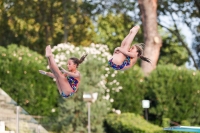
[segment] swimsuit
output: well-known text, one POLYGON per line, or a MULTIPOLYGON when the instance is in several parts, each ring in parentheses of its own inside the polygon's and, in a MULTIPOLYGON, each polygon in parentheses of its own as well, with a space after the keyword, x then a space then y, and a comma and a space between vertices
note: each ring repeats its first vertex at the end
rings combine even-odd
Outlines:
POLYGON ((78 88, 76 88, 78 83, 78 80, 73 77, 68 76, 67 78, 70 85, 73 90, 73 92, 72 92, 68 95, 67 95, 62 92, 61 95, 61 96, 66 98, 71 96, 76 92, 74 91, 78 88))
POLYGON ((108 63, 110 66, 111 67, 116 70, 120 70, 124 68, 126 66, 130 65, 130 57, 128 56, 126 56, 126 58, 122 64, 121 65, 117 65, 112 62, 112 59, 108 61, 108 63))

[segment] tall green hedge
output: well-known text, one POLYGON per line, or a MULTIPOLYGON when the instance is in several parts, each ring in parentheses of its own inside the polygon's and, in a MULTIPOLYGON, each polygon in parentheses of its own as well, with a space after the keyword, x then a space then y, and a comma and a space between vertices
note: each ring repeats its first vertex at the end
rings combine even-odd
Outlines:
POLYGON ((21 106, 30 114, 33 115, 53 115, 52 109, 56 108, 58 99, 58 93, 57 89, 55 85, 52 81, 52 79, 44 77, 43 75, 39 74, 38 70, 41 69, 46 70, 46 61, 43 56, 40 55, 35 52, 32 51, 27 48, 22 46, 18 47, 17 45, 11 44, 13 45, 9 45, 7 48, 1 47, 0 48, 0 88, 1 88, 6 92, 21 106))
POLYGON ((147 133, 145 132, 152 133, 161 133, 163 132, 163 128, 160 127, 152 124, 148 122, 142 117, 133 113, 124 113, 119 115, 117 114, 109 114, 106 118, 104 123, 105 131, 108 133, 147 133))
POLYGON ((138 114, 143 114, 143 110, 141 101, 144 99, 148 99, 151 101, 150 106, 149 113, 149 117, 150 121, 159 125, 162 125, 162 118, 168 118, 172 121, 179 123, 184 120, 188 121, 192 125, 200 125, 200 120, 199 116, 200 110, 200 99, 199 101, 200 94, 200 90, 199 86, 200 80, 200 75, 199 71, 191 70, 184 67, 179 67, 172 65, 159 65, 148 77, 144 77, 141 72, 141 70, 138 66, 134 66, 131 70, 120 72, 113 71, 115 70, 110 70, 110 73, 108 75, 108 81, 107 85, 110 89, 110 95, 113 100, 112 107, 120 110, 123 112, 132 112, 138 114))
POLYGON ((107 87, 110 88, 110 91, 108 92, 111 98, 115 99, 114 100, 112 103, 112 107, 115 109, 119 109, 123 112, 133 112, 137 114, 141 114, 142 109, 141 102, 143 99, 146 89, 144 88, 142 88, 143 80, 143 75, 141 70, 139 66, 137 65, 135 66, 129 70, 123 71, 117 71, 110 68, 109 69, 107 81, 107 87))
POLYGON ((151 73, 150 76, 145 79, 143 88, 147 89, 147 93, 143 96, 151 101, 150 115, 153 115, 152 120, 157 121, 158 124, 160 124, 162 118, 169 118, 173 121, 181 123, 181 121, 186 120, 188 120, 192 125, 196 124, 200 125, 200 115, 199 117, 200 109, 200 90, 199 86, 200 80, 200 75, 199 71, 189 70, 183 67, 177 67, 172 65, 169 65, 165 66, 158 66, 156 70, 151 73))

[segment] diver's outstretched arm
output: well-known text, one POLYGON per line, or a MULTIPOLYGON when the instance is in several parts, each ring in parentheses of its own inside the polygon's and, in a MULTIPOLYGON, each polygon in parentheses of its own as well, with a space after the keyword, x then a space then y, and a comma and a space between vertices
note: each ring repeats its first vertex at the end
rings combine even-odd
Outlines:
POLYGON ((44 75, 48 76, 52 78, 55 78, 54 74, 50 72, 46 72, 42 70, 39 70, 40 73, 44 75))
POLYGON ((80 72, 76 71, 78 72, 74 73, 68 71, 61 67, 59 68, 61 68, 61 72, 62 72, 68 76, 70 76, 76 78, 80 77, 80 72))

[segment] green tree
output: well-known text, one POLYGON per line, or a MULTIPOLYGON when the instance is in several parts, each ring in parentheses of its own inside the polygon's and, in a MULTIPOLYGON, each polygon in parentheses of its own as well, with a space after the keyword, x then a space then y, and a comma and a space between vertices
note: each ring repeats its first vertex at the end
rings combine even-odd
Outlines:
MULTIPOLYGON (((125 14, 120 14, 116 15, 111 13, 106 14, 108 15, 98 17, 98 24, 97 35, 94 40, 94 42, 100 43, 108 45, 109 48, 111 53, 113 52, 114 48, 120 46, 121 42, 134 24, 134 22, 131 22, 131 18, 128 16, 123 15, 125 14)), ((178 40, 176 36, 174 34, 167 32, 160 27, 159 29, 159 33, 162 37, 162 48, 160 52, 158 63, 159 64, 172 64, 179 65, 177 66, 184 65, 186 61, 187 62, 189 57, 187 51, 178 40), (170 54, 170 59, 169 57, 170 54)), ((141 29, 133 41, 133 45, 135 43, 142 42, 142 34, 141 29)))
MULTIPOLYGON (((198 36, 199 30, 198 31, 199 21, 199 10, 200 8, 198 0, 193 0, 195 1, 189 0, 180 1, 168 0, 162 1, 158 0, 158 5, 157 11, 158 17, 156 22, 161 26, 162 30, 166 29, 165 34, 176 36, 175 38, 174 38, 178 45, 174 47, 179 47, 179 44, 183 46, 187 52, 187 53, 191 58, 194 65, 197 66, 198 58, 196 58, 194 53, 192 53, 191 49, 185 41, 185 37, 182 34, 182 27, 179 27, 180 23, 180 22, 184 24, 190 29, 193 34, 196 41, 194 41, 194 45, 193 45, 197 53, 199 52, 198 46, 199 34, 198 36), (163 17, 166 17, 170 19, 170 22, 168 26, 166 26, 166 19, 163 19, 163 17), (177 13, 178 11, 178 17, 174 17, 177 13), (179 19, 174 19, 177 18, 179 19)), ((109 12, 110 14, 114 14, 114 16, 119 16, 117 15, 122 14, 128 18, 130 18, 132 22, 139 24, 142 23, 140 17, 138 7, 139 2, 137 1, 116 0, 112 0, 110 1, 98 1, 88 2, 90 6, 91 5, 95 7, 93 11, 93 12, 98 14, 100 13, 104 15, 108 13, 109 12)), ((107 36, 100 39, 103 40, 105 45, 106 44, 108 44, 112 52, 112 48, 109 43, 110 43, 107 36), (108 40, 107 43, 104 40, 108 40)), ((165 43, 161 45, 166 48, 172 46, 167 43, 163 41, 165 43)), ((113 30, 109 31, 111 32, 107 31, 103 34, 107 33, 111 33, 111 34, 105 34, 111 36, 111 35, 113 31, 113 30)), ((115 21, 115 19, 111 19, 113 20, 107 22, 107 23, 111 22, 111 26, 112 22, 121 22, 119 21, 115 21)), ((163 50, 161 49, 160 55, 162 55, 163 50)), ((139 42, 143 42, 142 39, 139 39, 139 42)), ((104 29, 107 30, 111 30, 108 28, 104 29)), ((114 35, 110 38, 115 38, 114 35)), ((100 16, 99 20, 102 20, 100 16)), ((124 30, 129 30, 125 28, 124 30)), ((119 43, 119 39, 118 42, 116 43, 119 43)), ((112 44, 115 45, 115 43, 112 44)), ((166 54, 165 52, 164 55, 166 54)))
POLYGON ((119 115, 117 114, 111 114, 107 115, 105 122, 105 128, 106 132, 111 133, 133 133, 137 132, 144 133, 142 132, 155 133, 161 133, 165 132, 162 128, 156 125, 154 125, 151 123, 150 123, 140 116, 140 115, 132 113, 124 113, 119 115))
MULTIPOLYGON (((111 13, 109 13, 104 16, 99 14, 98 19, 97 24, 98 22, 97 29, 97 37, 94 38, 94 42, 108 45, 110 52, 114 52, 113 51, 115 48, 120 46, 122 41, 129 32, 131 28, 132 28, 135 23, 133 22, 132 21, 130 17, 120 13, 116 15, 117 14, 111 13)), ((137 35, 134 41, 135 42, 141 41, 141 34, 139 35, 137 35)))
POLYGON ((182 121, 186 120, 193 125, 199 125, 199 117, 198 115, 200 103, 199 100, 199 92, 198 85, 200 78, 199 71, 189 70, 184 67, 178 67, 174 65, 159 65, 157 69, 152 72, 148 77, 144 77, 141 72, 141 69, 136 66, 131 70, 123 72, 121 72, 110 70, 107 71, 108 78, 106 86, 110 89, 107 93, 112 101, 112 108, 119 110, 123 113, 124 112, 132 112, 138 114, 143 114, 141 102, 144 99, 148 99, 152 102, 150 103, 149 116, 149 120, 156 124, 161 125, 164 118, 168 118, 172 121, 179 123, 182 121))
POLYGON ((187 51, 188 55, 191 57, 189 61, 190 61, 193 66, 197 69, 199 68, 199 43, 198 44, 199 36, 199 25, 200 19, 199 15, 200 9, 200 2, 197 0, 185 0, 181 1, 173 0, 165 0, 163 1, 159 0, 158 11, 159 16, 162 17, 168 17, 170 22, 172 22, 167 25, 165 21, 167 20, 162 20, 162 18, 158 19, 160 25, 164 28, 168 30, 168 31, 176 36, 178 41, 180 42, 182 46, 184 46, 187 51), (186 43, 185 38, 185 37, 181 35, 182 29, 183 26, 189 30, 187 31, 192 33, 192 45, 193 49, 186 43), (192 50, 195 50, 196 52, 195 54, 192 50))
POLYGON ((149 119, 160 125, 163 118, 168 118, 172 121, 179 123, 184 120, 188 120, 191 124, 192 125, 199 125, 200 123, 198 114, 200 105, 199 98, 200 93, 199 88, 200 73, 198 71, 190 70, 187 69, 183 67, 177 67, 173 65, 170 65, 166 66, 159 66, 156 70, 152 72, 150 76, 145 78, 143 86, 147 91, 144 96, 151 101, 151 106, 149 111, 150 115, 149 119))
POLYGON ((158 64, 173 64, 177 66, 179 66, 186 65, 184 64, 188 61, 189 57, 187 50, 184 48, 178 40, 176 36, 170 33, 166 33, 164 30, 160 29, 160 32, 159 30, 161 37, 162 35, 162 46, 163 44, 161 51, 160 49, 160 54, 158 62, 158 64))
POLYGON ((107 72, 108 76, 107 81, 107 86, 110 90, 107 95, 110 95, 111 99, 113 99, 112 106, 112 108, 119 110, 120 110, 123 112, 133 112, 137 114, 141 114, 142 107, 141 105, 141 101, 143 100, 146 89, 142 88, 141 83, 142 85, 143 79, 143 75, 141 70, 138 66, 138 65, 128 71, 120 71, 110 70, 107 72))
POLYGON ((7 46, 12 43, 13 43, 29 47, 31 49, 40 53, 43 53, 46 45, 49 44, 57 44, 64 41, 64 34, 68 33, 67 34, 67 40, 72 42, 76 45, 87 45, 91 43, 91 37, 96 34, 93 29, 94 28, 91 20, 90 19, 88 11, 81 8, 83 3, 75 1, 68 1, 50 0, 52 1, 45 0, 41 1, 35 0, 37 1, 30 1, 22 0, 20 1, 10 0, 8 1, 2 1, 1 4, 0 17, 1 15, 0 34, 1 35, 0 42, 0 46, 7 46))
POLYGON ((57 105, 58 95, 56 88, 56 86, 52 83, 50 79, 44 79, 42 75, 40 75, 38 71, 39 69, 43 69, 45 70, 46 61, 42 56, 35 52, 34 52, 23 46, 18 47, 18 46, 13 44, 8 46, 8 48, 0 47, 0 54, 1 52, 0 59, 0 87, 12 97, 17 103, 19 105, 26 110, 29 114, 33 115, 37 115, 44 116, 55 115, 52 113, 52 109, 56 108, 57 105))

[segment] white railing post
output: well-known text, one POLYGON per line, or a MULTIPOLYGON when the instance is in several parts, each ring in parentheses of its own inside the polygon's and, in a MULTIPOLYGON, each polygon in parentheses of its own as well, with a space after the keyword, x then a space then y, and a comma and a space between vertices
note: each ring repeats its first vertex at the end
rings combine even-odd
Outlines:
POLYGON ((37 133, 40 133, 40 129, 41 127, 39 124, 37 127, 37 133))
POLYGON ((16 108, 16 118, 17 116, 16 121, 16 133, 19 133, 19 111, 20 107, 18 105, 16 108))

